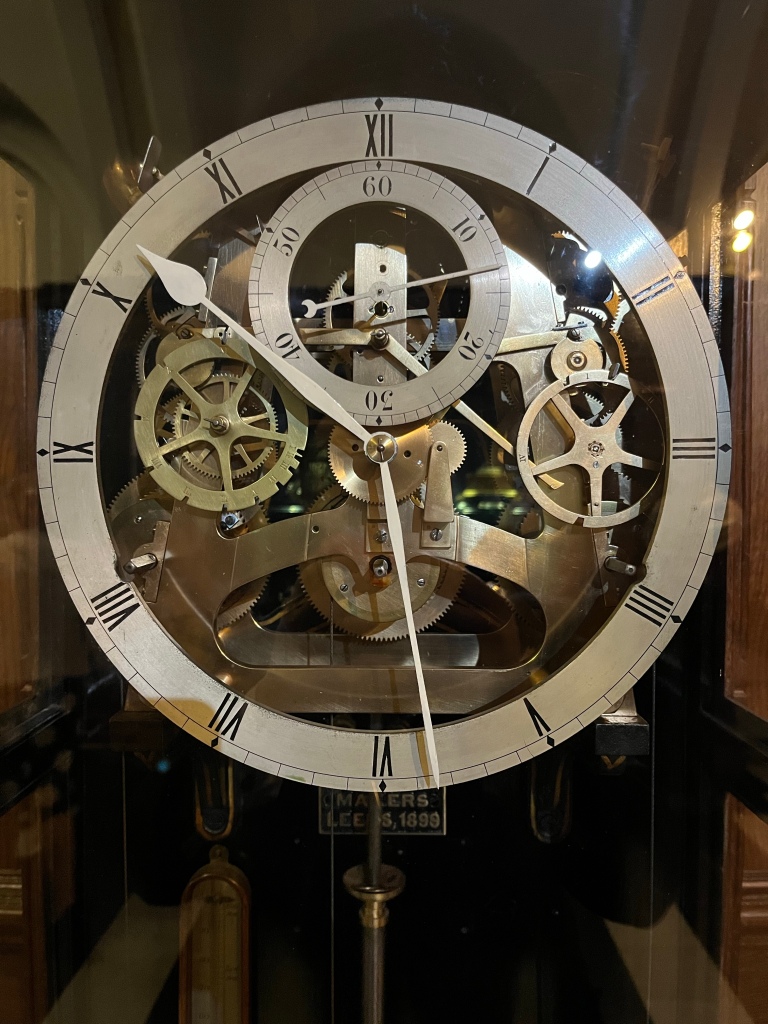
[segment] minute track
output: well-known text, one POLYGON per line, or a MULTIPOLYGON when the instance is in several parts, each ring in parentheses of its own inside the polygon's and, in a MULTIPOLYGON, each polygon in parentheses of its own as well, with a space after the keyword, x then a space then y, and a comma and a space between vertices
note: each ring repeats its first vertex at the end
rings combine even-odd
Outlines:
MULTIPOLYGON (((254 256, 249 289, 253 332, 278 353, 287 353, 325 386, 333 386, 340 399, 359 421, 371 427, 384 427, 436 415, 462 395, 487 369, 503 337, 509 315, 509 274, 504 250, 491 221, 468 193, 440 174, 414 164, 391 161, 368 161, 334 168, 305 183, 279 208, 263 231, 254 256), (301 331, 290 315, 289 292, 295 286, 294 269, 300 248, 309 245, 322 225, 343 211, 363 218, 373 190, 376 201, 383 198, 375 190, 384 180, 387 205, 414 210, 444 227, 444 258, 458 260, 462 268, 424 276, 424 284, 466 278, 470 304, 454 347, 430 370, 428 382, 402 379, 386 384, 392 387, 391 409, 382 409, 373 379, 342 381, 326 370, 302 344, 301 331)), ((403 320, 393 305, 404 292, 420 282, 405 280, 387 285, 385 276, 382 284, 352 288, 356 294, 332 300, 335 305, 354 304, 374 327, 392 328, 403 320)), ((385 271, 394 254, 385 245, 380 250, 381 271, 385 271)), ((303 301, 309 315, 326 308, 327 302, 303 301)))

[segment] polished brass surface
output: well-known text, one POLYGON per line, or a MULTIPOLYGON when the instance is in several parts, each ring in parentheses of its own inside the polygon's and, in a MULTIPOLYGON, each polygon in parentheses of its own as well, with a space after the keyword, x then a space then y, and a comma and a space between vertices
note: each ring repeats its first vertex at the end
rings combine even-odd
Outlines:
POLYGON ((331 433, 328 448, 330 468, 335 478, 345 491, 361 501, 382 504, 384 499, 378 462, 389 461, 396 497, 400 500, 415 492, 426 479, 428 453, 431 441, 430 429, 426 426, 404 428, 376 434, 366 446, 342 427, 336 425, 331 433))
POLYGON ((272 407, 260 391, 262 374, 248 354, 232 345, 224 348, 211 339, 199 337, 167 355, 164 363, 155 367, 141 389, 136 406, 135 435, 139 453, 156 481, 167 493, 198 508, 218 511, 246 509, 270 496, 291 477, 307 435, 305 407, 292 391, 282 386, 275 386, 286 414, 286 426, 280 430, 272 425, 272 407), (238 376, 231 384, 224 379, 212 382, 212 393, 207 382, 195 386, 186 374, 223 356, 238 376), (170 388, 175 388, 180 395, 174 416, 174 437, 162 436, 157 417, 170 388), (210 481, 194 482, 178 465, 185 458, 197 470, 209 471, 210 481), (208 465, 217 466, 217 471, 207 469, 208 465))

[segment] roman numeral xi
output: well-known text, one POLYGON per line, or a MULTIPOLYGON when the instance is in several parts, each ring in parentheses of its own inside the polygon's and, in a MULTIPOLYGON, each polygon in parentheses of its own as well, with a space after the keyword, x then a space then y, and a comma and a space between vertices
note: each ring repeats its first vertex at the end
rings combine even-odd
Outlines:
MULTIPOLYGON (((219 161, 214 161, 203 170, 215 181, 219 189, 222 203, 226 204, 242 195, 242 191, 232 173, 222 157, 219 161)), ((206 149, 203 155, 210 159, 210 152, 206 149)))

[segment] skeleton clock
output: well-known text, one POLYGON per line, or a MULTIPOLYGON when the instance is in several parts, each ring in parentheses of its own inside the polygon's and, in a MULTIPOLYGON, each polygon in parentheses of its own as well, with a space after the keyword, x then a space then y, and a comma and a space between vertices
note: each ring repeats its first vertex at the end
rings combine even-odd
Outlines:
POLYGON ((727 391, 715 341, 692 283, 656 228, 618 188, 572 152, 518 124, 472 109, 424 100, 371 98, 306 107, 250 125, 216 142, 161 177, 119 221, 83 272, 62 318, 45 374, 39 413, 38 459, 41 502, 53 551, 69 594, 94 638, 128 682, 156 708, 200 741, 265 772, 330 788, 408 790, 460 782, 502 770, 551 748, 618 703, 668 643, 697 595, 714 550, 724 513, 730 454, 727 391))

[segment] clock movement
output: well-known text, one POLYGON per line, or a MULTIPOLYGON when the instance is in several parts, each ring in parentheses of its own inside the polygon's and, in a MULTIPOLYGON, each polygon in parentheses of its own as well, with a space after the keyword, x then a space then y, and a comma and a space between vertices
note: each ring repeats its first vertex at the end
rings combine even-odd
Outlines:
POLYGON ((408 790, 458 783, 508 768, 550 749, 619 704, 671 638, 697 595, 714 551, 725 509, 730 447, 728 400, 719 354, 706 316, 683 266, 644 214, 602 174, 556 142, 500 117, 443 102, 374 98, 312 105, 258 122, 221 139, 162 176, 146 166, 147 192, 122 217, 85 268, 63 315, 43 379, 37 448, 41 500, 51 544, 68 592, 94 638, 131 686, 163 714, 203 743, 265 772, 326 788, 408 790))

